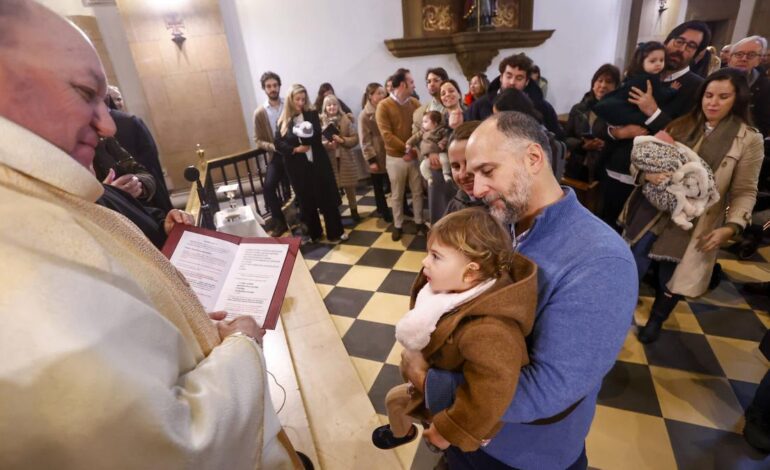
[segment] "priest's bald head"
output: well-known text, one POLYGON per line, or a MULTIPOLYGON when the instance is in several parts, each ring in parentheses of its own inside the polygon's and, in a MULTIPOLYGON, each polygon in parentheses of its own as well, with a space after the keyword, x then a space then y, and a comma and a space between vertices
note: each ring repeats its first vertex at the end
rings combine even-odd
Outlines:
POLYGON ((86 167, 90 166, 99 137, 114 135, 115 126, 103 101, 106 91, 106 79, 102 65, 91 43, 79 29, 63 18, 34 2, 26 0, 0 0, 0 115, 24 127, 54 144, 86 167))

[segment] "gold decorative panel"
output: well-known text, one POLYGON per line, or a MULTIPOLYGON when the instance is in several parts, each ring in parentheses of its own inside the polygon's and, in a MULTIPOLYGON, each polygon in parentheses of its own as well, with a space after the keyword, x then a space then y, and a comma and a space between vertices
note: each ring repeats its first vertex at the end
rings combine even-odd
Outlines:
POLYGON ((495 28, 502 28, 519 29, 519 0, 514 0, 504 1, 500 0, 497 7, 496 16, 493 18, 492 23, 495 28))
POLYGON ((429 4, 424 6, 422 10, 423 28, 425 32, 438 32, 451 33, 457 29, 457 25, 456 20, 450 5, 437 5, 429 4))

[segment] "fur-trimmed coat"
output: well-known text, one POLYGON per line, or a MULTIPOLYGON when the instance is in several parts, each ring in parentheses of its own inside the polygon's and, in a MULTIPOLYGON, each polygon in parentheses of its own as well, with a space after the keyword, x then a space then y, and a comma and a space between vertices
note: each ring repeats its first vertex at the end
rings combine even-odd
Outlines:
MULTIPOLYGON (((484 293, 440 318, 422 354, 433 368, 462 372, 466 382, 458 388, 455 401, 451 406, 430 418, 440 434, 451 443, 464 451, 476 450, 502 428, 501 418, 514 396, 521 367, 529 363, 525 338, 532 330, 537 300, 537 266, 523 255, 516 255, 510 269, 484 293)), ((406 412, 413 416, 428 417, 421 394, 415 390, 406 412)), ((410 308, 414 308, 416 296, 428 281, 421 271, 413 285, 410 308)))

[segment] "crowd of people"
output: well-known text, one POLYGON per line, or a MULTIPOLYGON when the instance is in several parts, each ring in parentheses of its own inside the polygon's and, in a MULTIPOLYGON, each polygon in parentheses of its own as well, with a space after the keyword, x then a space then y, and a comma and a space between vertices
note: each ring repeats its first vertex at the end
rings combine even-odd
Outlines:
MULTIPOLYGON (((770 86, 765 39, 753 35, 728 47, 721 69, 706 24, 692 20, 675 27, 664 41, 639 44, 626 74, 606 63, 593 74, 589 90, 562 125, 546 97, 549 84, 532 60, 521 52, 501 60, 495 80, 478 73, 470 78, 467 95, 442 67, 429 68, 424 77, 430 100, 420 103, 411 71, 401 67, 382 84, 373 81, 364 88, 358 117, 324 82, 313 106, 306 87, 295 83, 282 98, 280 75, 266 71, 260 81, 268 101, 254 112, 256 146, 267 153, 267 173, 263 189, 273 236, 288 231, 280 194, 293 193, 300 211, 304 243, 346 241, 340 208, 343 193, 354 221, 362 219, 355 202, 360 165, 369 170, 379 217, 393 224, 392 239, 398 242, 410 213, 418 232, 427 233, 427 254, 412 290, 410 309, 396 325, 396 338, 404 347, 400 368, 405 381, 387 395, 389 424, 373 429, 372 444, 387 450, 417 438, 419 419, 427 446, 443 455, 448 469, 588 468, 585 444, 604 375, 612 368, 633 318, 640 280, 654 271, 657 294, 646 325, 638 325, 639 341, 656 342, 663 323, 683 296, 700 297, 712 283, 717 251, 751 225, 770 131, 770 86), (582 205, 573 189, 561 184, 563 171, 568 178, 600 182, 602 202, 595 215, 582 205)), ((271 404, 260 345, 264 333, 250 316, 225 322, 223 312, 205 312, 190 288, 158 250, 175 223, 193 223, 188 214, 172 209, 150 134, 142 121, 119 110, 123 99, 108 87, 96 52, 75 26, 30 0, 4 0, 0 5, 0 178, 0 256, 4 261, 0 307, 6 321, 0 336, 0 467, 253 468, 312 468, 285 438, 271 404)), ((745 436, 753 446, 770 452, 770 374, 766 375, 747 414, 745 436)))

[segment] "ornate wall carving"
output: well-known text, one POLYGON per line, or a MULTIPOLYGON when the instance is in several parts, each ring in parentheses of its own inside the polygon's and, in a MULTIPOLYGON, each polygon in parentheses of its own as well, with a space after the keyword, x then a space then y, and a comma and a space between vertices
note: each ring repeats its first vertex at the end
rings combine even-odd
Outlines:
POLYGON ((498 4, 496 14, 492 21, 492 25, 496 28, 502 28, 519 29, 519 20, 520 16, 519 9, 519 0, 506 0, 508 1, 498 0, 498 4))
POLYGON ((435 32, 450 33, 456 31, 457 27, 457 23, 453 12, 450 5, 440 5, 428 4, 423 6, 422 13, 422 18, 423 30, 427 32, 435 32))

